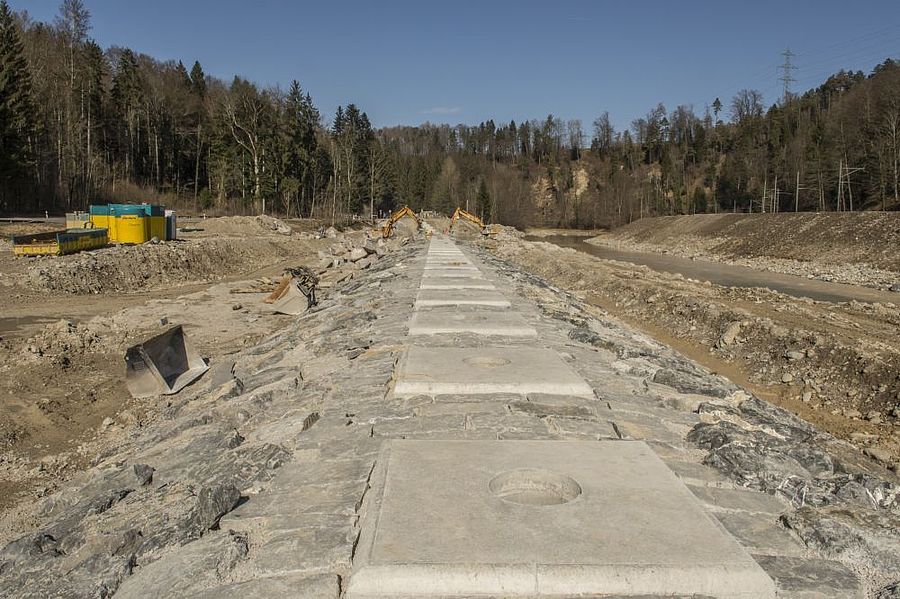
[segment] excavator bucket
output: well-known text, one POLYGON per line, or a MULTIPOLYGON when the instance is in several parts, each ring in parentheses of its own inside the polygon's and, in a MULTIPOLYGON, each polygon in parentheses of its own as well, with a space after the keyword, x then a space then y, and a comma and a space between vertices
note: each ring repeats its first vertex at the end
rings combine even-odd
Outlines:
POLYGON ((278 296, 271 301, 273 311, 277 313, 291 315, 299 315, 305 313, 309 306, 309 300, 299 289, 293 280, 289 280, 287 285, 283 288, 278 296))
POLYGON ((289 315, 299 315, 305 313, 308 308, 316 304, 315 289, 318 279, 306 269, 299 268, 290 270, 283 276, 281 281, 274 291, 262 301, 271 304, 274 312, 289 315))
POLYGON ((272 293, 263 300, 266 304, 273 304, 286 293, 288 288, 291 284, 293 277, 287 273, 282 278, 279 284, 272 293))
POLYGON ((172 394, 176 393, 198 378, 210 368, 203 359, 191 346, 186 339, 181 324, 128 349, 125 356, 126 368, 126 384, 132 395, 137 398, 172 394))

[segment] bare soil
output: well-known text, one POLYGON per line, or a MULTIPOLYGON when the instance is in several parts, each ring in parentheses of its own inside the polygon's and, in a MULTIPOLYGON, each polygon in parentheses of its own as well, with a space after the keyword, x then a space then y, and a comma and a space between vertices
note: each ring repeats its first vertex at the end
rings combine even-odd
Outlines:
POLYGON ((895 333, 900 329, 900 310, 894 303, 832 303, 792 297, 768 289, 725 287, 627 263, 602 259, 548 243, 524 241, 520 236, 507 234, 485 243, 496 254, 572 292, 604 313, 630 324, 749 389, 761 397, 787 409, 840 438, 850 441, 882 464, 897 469, 900 465, 900 341, 895 333))
POLYGON ((828 281, 886 289, 900 283, 900 212, 856 212, 839 213, 720 214, 646 218, 596 237, 591 242, 622 250, 664 253, 704 260, 711 260, 828 281))

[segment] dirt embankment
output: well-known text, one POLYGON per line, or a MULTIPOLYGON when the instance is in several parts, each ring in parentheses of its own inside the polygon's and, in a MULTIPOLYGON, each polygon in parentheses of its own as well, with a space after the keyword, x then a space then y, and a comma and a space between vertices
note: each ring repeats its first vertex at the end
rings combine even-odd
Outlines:
POLYGON ((895 332, 900 329, 900 308, 893 304, 829 303, 789 297, 766 289, 729 288, 688 280, 680 275, 656 272, 642 266, 604 260, 547 243, 522 241, 513 236, 505 236, 485 243, 495 254, 539 275, 608 313, 620 318, 779 405, 843 439, 852 442, 888 467, 900 468, 900 343, 895 332))
POLYGON ((724 214, 663 217, 643 219, 594 238, 589 242, 624 250, 666 253, 703 260, 718 261, 823 280, 888 289, 894 286, 900 292, 900 217, 900 213, 880 212, 841 213, 724 214))

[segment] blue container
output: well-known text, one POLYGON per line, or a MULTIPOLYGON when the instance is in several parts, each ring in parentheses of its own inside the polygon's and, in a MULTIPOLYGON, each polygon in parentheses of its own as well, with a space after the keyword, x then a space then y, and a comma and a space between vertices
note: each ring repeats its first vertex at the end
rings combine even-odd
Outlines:
POLYGON ((165 216, 165 208, 160 205, 142 204, 142 206, 146 211, 147 216, 165 216))
POLYGON ((118 204, 109 204, 110 214, 118 217, 127 215, 148 216, 144 206, 140 205, 118 204))
POLYGON ((110 209, 116 211, 116 214, 140 214, 142 213, 146 216, 165 216, 165 208, 159 205, 143 204, 110 204, 110 209))
POLYGON ((89 214, 94 215, 109 215, 109 205, 89 205, 89 214))

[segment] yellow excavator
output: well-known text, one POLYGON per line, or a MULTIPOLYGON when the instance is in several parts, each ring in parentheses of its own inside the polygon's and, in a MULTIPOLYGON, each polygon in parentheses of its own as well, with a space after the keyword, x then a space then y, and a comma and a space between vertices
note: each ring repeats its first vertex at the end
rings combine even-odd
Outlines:
POLYGON ((414 219, 418 226, 422 226, 422 219, 408 206, 403 206, 402 208, 394 212, 385 224, 381 228, 382 237, 386 239, 390 237, 393 232, 393 228, 398 221, 405 217, 410 217, 414 219))
POLYGON ((486 236, 490 235, 494 235, 499 231, 499 227, 495 225, 485 225, 479 217, 461 208, 457 207, 450 220, 450 224, 448 228, 448 234, 452 233, 454 225, 458 220, 463 219, 468 221, 479 227, 481 234, 486 236))

